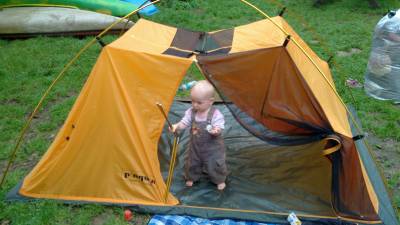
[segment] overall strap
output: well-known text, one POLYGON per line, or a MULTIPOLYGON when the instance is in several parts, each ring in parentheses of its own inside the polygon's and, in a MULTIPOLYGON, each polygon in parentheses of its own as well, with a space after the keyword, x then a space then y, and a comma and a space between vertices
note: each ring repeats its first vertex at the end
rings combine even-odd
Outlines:
POLYGON ((207 123, 210 124, 211 124, 214 113, 216 109, 212 106, 209 111, 207 117, 207 123))
POLYGON ((193 125, 195 122, 195 115, 196 113, 194 109, 192 107, 191 112, 191 124, 193 125))

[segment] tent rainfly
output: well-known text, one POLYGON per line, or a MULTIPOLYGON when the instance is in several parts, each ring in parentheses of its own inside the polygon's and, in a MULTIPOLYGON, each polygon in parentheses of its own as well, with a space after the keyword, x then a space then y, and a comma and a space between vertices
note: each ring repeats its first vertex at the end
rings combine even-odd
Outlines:
POLYGON ((121 37, 103 48, 97 61, 66 120, 54 141, 40 161, 14 190, 14 198, 37 198, 54 199, 71 202, 86 202, 125 205, 147 212, 192 215, 217 218, 226 217, 268 222, 284 223, 288 214, 293 210, 304 223, 373 224, 399 224, 385 186, 376 165, 359 132, 354 128, 357 124, 336 92, 328 64, 316 55, 282 17, 274 17, 230 29, 208 32, 195 32, 176 28, 141 19, 121 37), (161 102, 173 121, 187 105, 173 101, 178 87, 187 71, 193 62, 197 64, 204 75, 215 87, 225 104, 217 105, 227 117, 227 127, 224 135, 227 147, 227 163, 230 171, 227 188, 221 193, 205 181, 191 188, 185 188, 180 173, 188 134, 183 134, 179 147, 174 179, 170 189, 166 184, 170 159, 170 134, 164 130, 165 119, 155 104, 161 102))

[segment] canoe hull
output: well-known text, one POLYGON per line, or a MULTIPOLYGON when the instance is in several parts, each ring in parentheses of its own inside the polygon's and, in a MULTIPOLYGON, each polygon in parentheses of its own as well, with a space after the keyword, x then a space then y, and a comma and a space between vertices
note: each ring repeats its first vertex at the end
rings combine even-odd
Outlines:
MULTIPOLYGON (((54 7, 17 7, 15 8, 6 8, 0 11, 0 36, 13 36, 44 34, 82 34, 90 32, 99 31, 103 30, 121 18, 77 9, 54 7)), ((133 24, 133 22, 125 20, 113 27, 113 30, 129 29, 133 24)))
MULTIPOLYGON (((113 15, 113 16, 122 17, 126 15, 135 10, 145 2, 145 0, 83 0, 2 0, 0 3, 0 7, 11 7, 28 6, 32 7, 47 6, 52 6, 76 8, 78 9, 87 10, 104 14, 113 15)), ((158 11, 156 7, 152 5, 141 10, 140 13, 144 15, 149 16, 157 12, 158 11)))

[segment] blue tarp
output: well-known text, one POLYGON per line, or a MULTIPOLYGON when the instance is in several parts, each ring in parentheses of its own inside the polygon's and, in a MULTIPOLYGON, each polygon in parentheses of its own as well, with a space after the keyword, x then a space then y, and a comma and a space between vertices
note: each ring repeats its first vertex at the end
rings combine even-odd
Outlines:
POLYGON ((148 225, 272 225, 274 224, 261 223, 250 221, 244 221, 228 219, 214 219, 216 220, 194 217, 190 216, 168 215, 154 215, 149 222, 148 225))

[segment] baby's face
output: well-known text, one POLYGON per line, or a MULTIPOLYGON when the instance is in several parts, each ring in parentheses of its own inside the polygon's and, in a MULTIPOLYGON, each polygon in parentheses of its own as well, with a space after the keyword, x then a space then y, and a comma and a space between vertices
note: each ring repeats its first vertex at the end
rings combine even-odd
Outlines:
POLYGON ((204 95, 200 93, 192 92, 191 94, 192 106, 195 111, 200 112, 204 112, 208 110, 211 106, 213 103, 213 98, 210 98, 209 95, 204 95))

